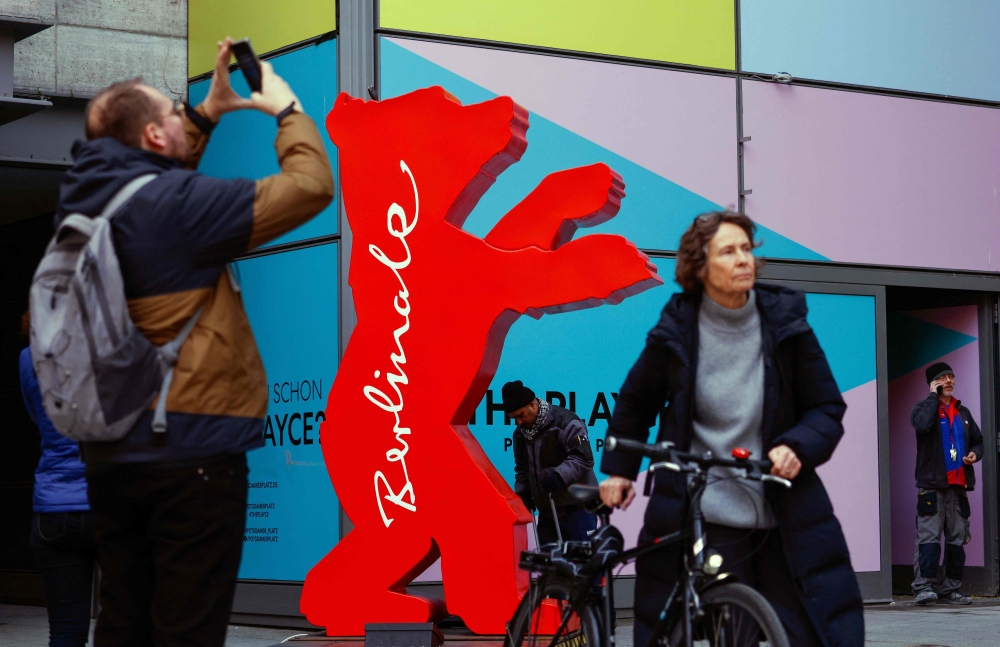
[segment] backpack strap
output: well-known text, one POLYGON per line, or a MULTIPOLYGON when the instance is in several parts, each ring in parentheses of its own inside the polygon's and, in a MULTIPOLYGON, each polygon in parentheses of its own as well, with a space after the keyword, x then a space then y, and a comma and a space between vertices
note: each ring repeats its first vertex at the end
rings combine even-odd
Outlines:
POLYGON ((111 219, 123 205, 134 196, 136 192, 159 175, 151 173, 136 177, 125 185, 106 205, 98 217, 111 219))
MULTIPOLYGON (((150 173, 135 178, 122 187, 111 199, 97 217, 110 219, 140 189, 158 176, 154 173, 150 173)), ((83 234, 87 239, 92 236, 97 226, 96 219, 77 213, 73 213, 64 218, 58 225, 54 239, 56 243, 62 242, 66 237, 74 233, 83 234)))
POLYGON ((156 405, 152 427, 153 433, 164 433, 167 429, 166 406, 167 395, 170 389, 175 368, 181 348, 194 327, 205 308, 204 303, 189 320, 174 339, 159 348, 160 357, 167 368, 156 405))

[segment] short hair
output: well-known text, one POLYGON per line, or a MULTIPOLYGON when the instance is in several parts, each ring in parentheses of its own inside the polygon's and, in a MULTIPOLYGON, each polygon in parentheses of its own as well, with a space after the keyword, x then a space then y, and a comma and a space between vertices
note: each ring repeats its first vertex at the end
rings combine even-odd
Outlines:
MULTIPOLYGON (((738 226, 744 230, 754 249, 762 244, 755 240, 756 225, 747 215, 726 210, 702 214, 696 217, 685 233, 681 237, 675 269, 675 281, 686 291, 697 291, 703 288, 702 278, 707 266, 709 241, 716 235, 722 223, 730 223, 738 226)), ((765 264, 764 259, 755 257, 755 269, 757 273, 765 264)))
POLYGON ((85 114, 85 132, 88 140, 106 137, 112 138, 127 146, 141 147, 143 129, 147 124, 160 118, 160 109, 153 98, 139 86, 144 82, 141 76, 132 79, 115 83, 100 92, 88 103, 85 114))

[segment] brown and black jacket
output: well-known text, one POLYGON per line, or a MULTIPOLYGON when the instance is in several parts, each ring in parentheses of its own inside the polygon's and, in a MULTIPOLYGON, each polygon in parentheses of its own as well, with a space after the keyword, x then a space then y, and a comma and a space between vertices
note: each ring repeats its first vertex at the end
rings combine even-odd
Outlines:
POLYGON ((74 165, 61 184, 57 220, 71 213, 98 214, 109 199, 131 179, 153 172, 159 177, 143 187, 112 221, 115 245, 125 283, 130 313, 139 330, 156 345, 170 341, 203 303, 206 307, 181 352, 167 401, 168 431, 154 436, 151 429, 152 411, 147 412, 124 439, 110 443, 87 443, 83 451, 88 464, 131 462, 175 462, 246 451, 260 446, 267 405, 267 377, 239 294, 228 280, 225 264, 311 219, 332 201, 334 189, 331 167, 317 128, 309 117, 296 111, 281 119, 275 143, 281 172, 258 181, 209 177, 195 170, 207 144, 213 124, 189 107, 184 123, 190 154, 185 163, 104 138, 74 145, 74 165))

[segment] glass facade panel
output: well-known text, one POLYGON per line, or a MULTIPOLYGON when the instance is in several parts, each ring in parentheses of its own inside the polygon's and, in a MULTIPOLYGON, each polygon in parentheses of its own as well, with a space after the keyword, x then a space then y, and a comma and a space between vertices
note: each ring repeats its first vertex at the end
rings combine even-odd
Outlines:
POLYGON ((996 37, 1000 30, 1000 4, 992 0, 969 0, 961 2, 942 2, 938 0, 809 0, 741 0, 740 5, 741 33, 741 66, 743 70, 761 73, 787 72, 795 77, 997 101, 1000 97, 1000 46, 996 37))
POLYGON ((542 3, 532 0, 428 0, 417 2, 407 0, 381 0, 379 7, 380 26, 386 28, 568 50, 727 69, 735 69, 734 0, 631 0, 627 2, 609 2, 605 0, 550 0, 542 3))
POLYGON ((268 411, 264 431, 264 446, 247 454, 250 469, 246 535, 239 577, 243 579, 304 580, 306 573, 339 541, 339 506, 324 463, 319 435, 321 422, 325 419, 326 399, 337 372, 339 347, 338 326, 338 248, 334 243, 240 261, 237 266, 245 306, 266 370, 268 382, 268 411))
MULTIPOLYGON (((259 179, 280 171, 274 145, 278 126, 273 118, 255 110, 244 110, 225 115, 214 131, 198 170, 209 175, 221 177, 243 177, 259 179)), ((337 44, 335 39, 320 44, 306 47, 270 60, 276 73, 286 80, 302 103, 303 108, 316 124, 335 170, 335 185, 337 152, 325 129, 325 119, 338 94, 337 75, 337 44)), ((327 208, 310 221, 272 241, 270 245, 286 243, 337 233, 339 220, 337 203, 339 196, 339 185, 336 197, 327 208)), ((195 106, 202 101, 208 92, 210 81, 206 80, 190 85, 190 103, 195 106)), ((249 90, 241 72, 237 70, 229 75, 234 89, 243 96, 249 96, 249 90)))
POLYGON ((744 186, 753 192, 745 198, 746 214, 827 260, 850 263, 986 271, 1000 270, 1000 260, 994 262, 992 250, 1000 250, 1000 206, 995 191, 1000 184, 1000 110, 844 91, 745 81, 743 85, 744 134, 753 138, 744 145, 744 186), (938 234, 944 230, 954 234, 944 239, 938 234))
POLYGON ((336 1, 292 0, 188 0, 188 75, 192 77, 212 70, 215 63, 216 43, 228 35, 235 39, 250 38, 258 55, 335 30, 337 26, 336 1))

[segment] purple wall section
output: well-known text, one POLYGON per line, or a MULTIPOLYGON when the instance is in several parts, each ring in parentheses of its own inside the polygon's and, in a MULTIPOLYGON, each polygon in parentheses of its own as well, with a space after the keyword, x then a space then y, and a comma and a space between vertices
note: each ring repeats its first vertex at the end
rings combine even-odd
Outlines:
MULTIPOLYGON (((914 480, 916 437, 909 420, 910 411, 914 403, 926 397, 928 390, 924 369, 934 362, 943 361, 949 364, 956 373, 956 395, 971 412, 977 423, 981 421, 979 378, 979 345, 977 340, 930 362, 889 383, 890 451, 892 564, 912 565, 915 548, 916 490, 914 480)), ((978 315, 976 306, 954 307, 904 313, 978 338, 978 315)), ((981 462, 975 466, 977 488, 969 494, 971 511, 972 541, 966 546, 967 566, 984 566, 982 478, 981 462)))
POLYGON ((818 469, 843 530, 851 555, 852 566, 856 572, 881 571, 881 545, 879 500, 878 395, 877 382, 873 380, 842 394, 848 406, 843 423, 845 433, 830 461, 818 469))
POLYGON ((769 83, 743 82, 744 135, 753 138, 744 146, 745 164, 746 212, 761 224, 834 261, 992 271, 1000 269, 1000 121, 1000 110, 769 83), (943 218, 953 235, 951 248, 942 249, 933 229, 943 218))
POLYGON ((527 109, 607 149, 718 204, 734 205, 737 199, 736 123, 734 110, 736 91, 734 80, 728 78, 585 61, 575 59, 442 44, 394 38, 392 42, 496 94, 511 96, 527 109))

